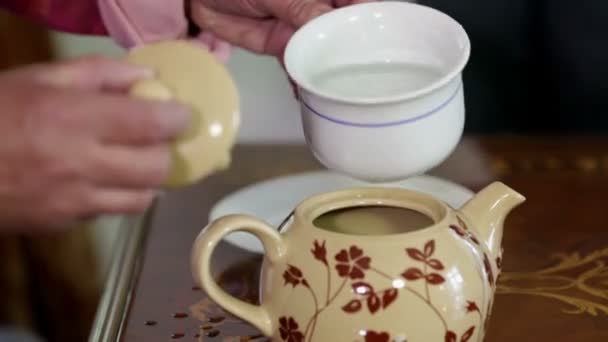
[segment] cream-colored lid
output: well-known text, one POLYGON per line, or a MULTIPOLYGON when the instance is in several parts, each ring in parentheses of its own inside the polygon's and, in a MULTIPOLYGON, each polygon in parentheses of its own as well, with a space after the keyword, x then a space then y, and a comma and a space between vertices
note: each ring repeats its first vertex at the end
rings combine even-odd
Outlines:
POLYGON ((136 83, 131 90, 131 95, 160 100, 174 100, 189 106, 193 113, 191 128, 173 144, 173 165, 171 175, 166 183, 167 187, 179 187, 194 183, 214 172, 229 167, 231 150, 235 142, 240 122, 240 112, 238 91, 230 75, 222 63, 217 60, 212 54, 190 43, 183 41, 166 41, 137 47, 129 52, 127 61, 152 68, 156 73, 156 79, 136 83))

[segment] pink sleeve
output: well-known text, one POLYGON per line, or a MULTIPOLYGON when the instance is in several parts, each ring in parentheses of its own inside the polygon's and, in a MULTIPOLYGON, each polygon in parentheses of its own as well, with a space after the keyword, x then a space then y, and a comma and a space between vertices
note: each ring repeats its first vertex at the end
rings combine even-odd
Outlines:
POLYGON ((125 48, 130 48, 143 44, 162 40, 177 39, 188 39, 206 49, 210 50, 219 58, 225 62, 230 56, 230 45, 208 33, 202 33, 197 37, 191 38, 187 36, 188 22, 185 13, 184 0, 0 0, 0 6, 20 15, 24 16, 57 30, 74 33, 103 35, 108 34, 120 45, 125 48))
MULTIPOLYGON (((107 31, 117 43, 125 48, 131 48, 139 45, 163 40, 188 38, 188 21, 186 17, 184 0, 96 0, 107 31)), ((207 33, 203 33, 192 41, 212 51, 222 60, 227 60, 230 53, 230 46, 224 42, 207 33)))
POLYGON ((114 39, 122 46, 128 48, 138 45, 159 40, 186 38, 188 22, 186 18, 183 0, 97 0, 99 8, 107 30, 114 39))

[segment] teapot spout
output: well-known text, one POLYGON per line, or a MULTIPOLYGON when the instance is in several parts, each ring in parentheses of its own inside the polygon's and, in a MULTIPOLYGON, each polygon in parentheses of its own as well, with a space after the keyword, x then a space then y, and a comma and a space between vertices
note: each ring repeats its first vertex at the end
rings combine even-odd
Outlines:
POLYGON ((503 232, 503 223, 508 214, 516 207, 525 201, 525 197, 515 191, 501 182, 494 182, 482 190, 473 198, 462 207, 460 211, 475 227, 481 238, 487 247, 493 258, 500 256, 503 232))

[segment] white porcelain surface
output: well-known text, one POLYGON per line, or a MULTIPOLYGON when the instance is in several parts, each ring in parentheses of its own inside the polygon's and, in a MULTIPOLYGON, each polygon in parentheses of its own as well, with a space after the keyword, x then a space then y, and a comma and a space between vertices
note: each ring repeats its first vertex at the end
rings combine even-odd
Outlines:
MULTIPOLYGON (((328 168, 370 182, 395 181, 425 172, 441 163, 454 149, 463 134, 465 108, 461 73, 469 58, 470 47, 467 35, 460 25, 448 16, 431 8, 406 2, 386 1, 356 5, 333 11, 310 22, 294 34, 288 45, 285 56, 286 68, 291 77, 299 86, 302 121, 307 143, 317 158, 328 168), (418 65, 431 68, 438 73, 437 77, 413 89, 397 93, 381 92, 393 85, 386 82, 367 82, 355 79, 349 85, 346 81, 342 88, 362 87, 369 95, 350 96, 332 93, 320 88, 314 78, 324 72, 338 68, 366 65, 392 65, 418 65)), ((393 78, 389 81, 397 84, 401 80, 393 78)))
MULTIPOLYGON (((300 202, 312 196, 327 192, 361 186, 372 186, 366 183, 329 171, 316 171, 278 178, 251 185, 225 197, 214 206, 210 213, 210 220, 214 220, 225 215, 234 214, 247 214, 260 218, 276 228, 300 202)), ((474 195, 471 191, 457 184, 436 177, 426 176, 412 177, 408 180, 386 185, 423 192, 434 196, 455 208, 459 208, 474 195)), ((247 233, 238 232, 227 236, 226 241, 252 252, 263 253, 263 248, 258 239, 247 233)))

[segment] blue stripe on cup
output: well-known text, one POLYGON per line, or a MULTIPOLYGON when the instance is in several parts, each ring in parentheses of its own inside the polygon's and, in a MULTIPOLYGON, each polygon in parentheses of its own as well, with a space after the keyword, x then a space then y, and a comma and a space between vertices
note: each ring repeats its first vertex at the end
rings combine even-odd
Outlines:
POLYGON ((379 123, 361 123, 353 122, 337 119, 321 113, 314 109, 309 104, 302 100, 301 103, 314 114, 324 119, 337 124, 354 127, 375 128, 387 127, 408 124, 422 120, 435 114, 450 104, 458 94, 462 88, 462 81, 451 96, 445 101, 435 108, 429 111, 419 115, 406 119, 389 122, 379 123))

